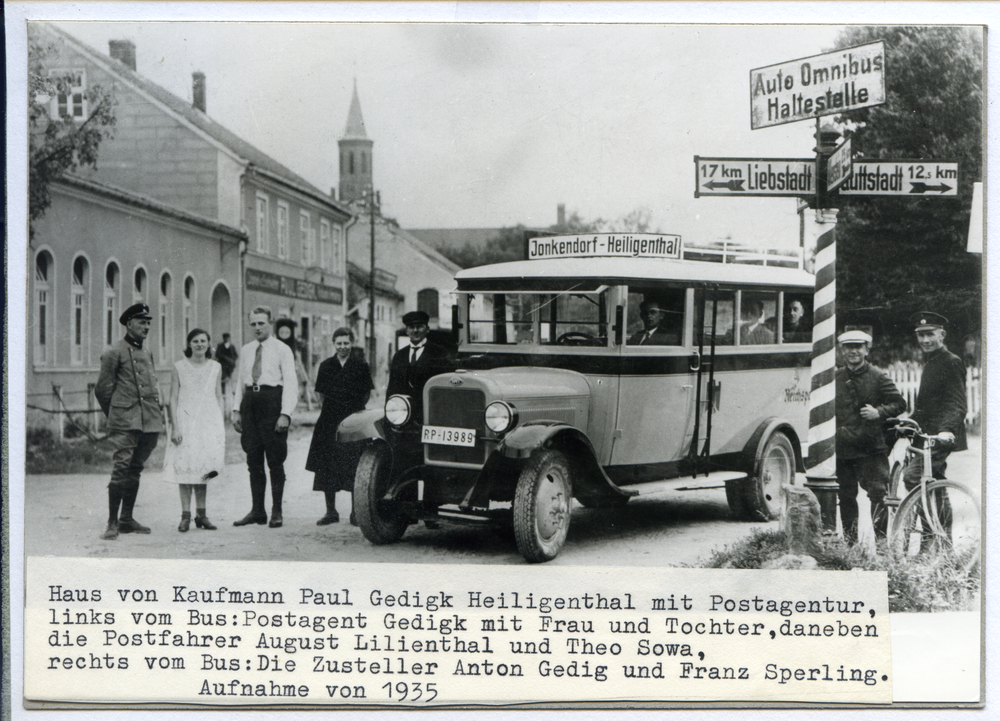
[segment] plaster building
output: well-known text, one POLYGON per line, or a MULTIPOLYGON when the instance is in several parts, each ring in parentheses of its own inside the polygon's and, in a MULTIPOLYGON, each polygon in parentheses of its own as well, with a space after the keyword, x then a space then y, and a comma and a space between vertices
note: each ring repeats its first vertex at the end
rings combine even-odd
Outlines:
MULTIPOLYGON (((209 330, 215 343, 228 331, 239 345, 246 334, 245 311, 257 304, 269 305, 278 315, 294 319, 310 351, 302 356, 306 367, 332 354, 331 330, 345 322, 347 294, 346 231, 352 219, 350 209, 207 116, 207 80, 202 72, 192 74, 192 100, 182 99, 142 77, 136 70, 136 47, 131 41, 112 41, 106 56, 52 25, 36 23, 30 30, 54 51, 44 61, 49 73, 72 73, 79 84, 70 94, 50 99, 50 114, 87 118, 87 89, 95 85, 114 88, 117 100, 115 136, 100 142, 98 168, 84 168, 53 191, 53 204, 39 223, 29 247, 32 340, 28 344, 28 393, 51 391, 52 378, 61 378, 63 393, 86 393, 86 383, 95 380, 108 335, 107 318, 113 295, 116 310, 140 299, 148 303, 155 318, 151 344, 161 384, 168 383, 170 365, 181 356, 188 319, 209 330)), ((117 326, 111 335, 120 338, 123 330, 117 326)))

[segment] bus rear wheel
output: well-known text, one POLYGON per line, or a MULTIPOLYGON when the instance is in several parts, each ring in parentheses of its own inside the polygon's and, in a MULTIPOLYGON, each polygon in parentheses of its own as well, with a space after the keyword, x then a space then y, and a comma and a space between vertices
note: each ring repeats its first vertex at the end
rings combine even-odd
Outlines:
POLYGON ((744 518, 757 521, 767 521, 779 517, 781 509, 781 489, 784 484, 793 484, 795 475, 795 454, 791 441, 783 431, 776 431, 769 436, 756 460, 753 473, 749 479, 741 484, 743 491, 744 518))
POLYGON ((513 520, 515 540, 519 551, 528 562, 533 563, 548 561, 556 557, 567 537, 571 511, 572 487, 570 465, 565 455, 557 450, 547 449, 535 452, 520 474, 517 483, 513 505, 513 520))

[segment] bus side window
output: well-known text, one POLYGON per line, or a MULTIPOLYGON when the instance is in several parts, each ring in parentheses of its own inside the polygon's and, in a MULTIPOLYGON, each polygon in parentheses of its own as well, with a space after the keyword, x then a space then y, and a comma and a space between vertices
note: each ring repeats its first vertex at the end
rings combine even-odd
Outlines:
POLYGON ((741 295, 740 310, 740 345, 762 345, 773 344, 777 342, 777 292, 768 292, 743 291, 741 295))
MULTIPOLYGON (((714 333, 716 346, 734 345, 735 329, 735 293, 731 291, 708 291, 700 294, 703 306, 703 321, 704 342, 706 346, 710 344, 714 333), (717 309, 716 315, 713 319, 713 306, 717 309)), ((697 328, 695 328, 695 346, 699 343, 697 328)))
POLYGON ((813 293, 784 294, 784 306, 782 330, 782 342, 787 343, 812 342, 812 315, 813 293))

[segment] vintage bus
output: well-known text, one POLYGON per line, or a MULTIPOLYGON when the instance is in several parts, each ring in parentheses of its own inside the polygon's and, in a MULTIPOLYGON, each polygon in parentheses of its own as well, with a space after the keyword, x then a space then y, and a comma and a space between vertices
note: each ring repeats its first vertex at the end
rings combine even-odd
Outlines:
POLYGON ((705 253, 683 253, 678 236, 605 234, 533 239, 536 259, 471 268, 456 274, 458 302, 452 325, 458 341, 457 369, 434 377, 424 387, 423 418, 413 418, 405 395, 387 398, 384 411, 352 416, 341 425, 339 440, 365 443, 356 475, 355 506, 363 534, 375 544, 397 541, 410 523, 447 521, 512 524, 518 548, 527 561, 554 559, 565 541, 574 499, 586 507, 621 506, 631 497, 676 488, 723 487, 733 515, 746 519, 773 519, 779 512, 780 485, 794 482, 796 470, 803 470, 803 447, 808 430, 811 344, 811 322, 814 276, 799 268, 736 262, 709 262, 705 253))

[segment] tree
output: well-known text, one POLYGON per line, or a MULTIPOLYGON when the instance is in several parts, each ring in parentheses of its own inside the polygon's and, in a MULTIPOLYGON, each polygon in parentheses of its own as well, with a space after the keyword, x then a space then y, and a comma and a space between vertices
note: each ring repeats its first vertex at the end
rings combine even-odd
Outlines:
POLYGON ((82 166, 97 167, 98 148, 102 139, 112 137, 115 120, 116 99, 112 90, 94 84, 84 92, 77 88, 76 74, 72 72, 53 74, 50 61, 58 55, 58 49, 41 38, 36 30, 29 27, 28 50, 29 215, 29 237, 33 237, 35 221, 44 216, 51 203, 50 184, 82 166), (70 110, 75 99, 78 107, 86 109, 86 116, 73 117, 70 110), (59 118, 52 118, 52 107, 59 108, 59 118))
POLYGON ((958 197, 954 198, 842 196, 837 232, 838 313, 841 324, 872 325, 880 339, 899 349, 913 341, 908 316, 919 310, 933 310, 950 318, 953 340, 979 330, 981 306, 981 257, 965 252, 973 183, 982 180, 983 116, 983 34, 972 29, 956 27, 860 27, 847 29, 837 38, 838 49, 884 40, 886 51, 886 104, 849 112, 834 119, 848 128, 854 152, 867 158, 959 161, 958 197))

